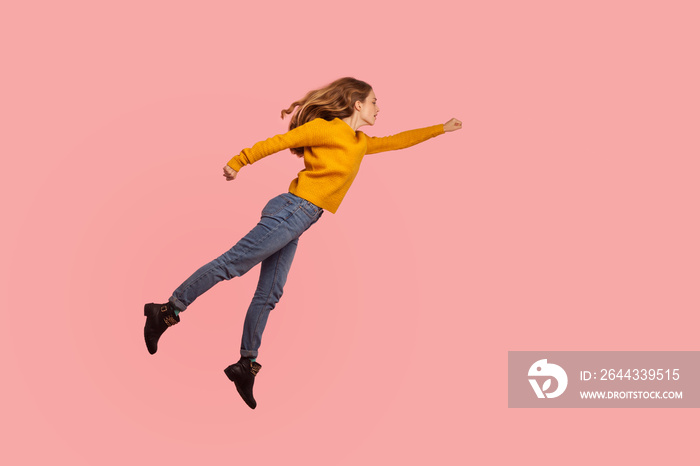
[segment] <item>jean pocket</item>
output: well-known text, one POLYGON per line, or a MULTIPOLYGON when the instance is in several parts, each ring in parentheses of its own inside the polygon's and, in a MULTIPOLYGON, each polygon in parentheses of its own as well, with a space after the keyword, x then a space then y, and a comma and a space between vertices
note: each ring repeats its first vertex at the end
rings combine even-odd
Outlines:
POLYGON ((279 195, 272 199, 266 204, 261 213, 262 216, 274 216, 283 210, 288 206, 292 204, 290 200, 283 195, 279 195))

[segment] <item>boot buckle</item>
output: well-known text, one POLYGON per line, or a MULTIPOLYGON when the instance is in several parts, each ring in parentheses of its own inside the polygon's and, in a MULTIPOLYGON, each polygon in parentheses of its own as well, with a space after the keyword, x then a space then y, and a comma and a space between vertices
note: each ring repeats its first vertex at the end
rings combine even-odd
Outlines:
POLYGON ((171 315, 167 315, 169 316, 165 316, 163 320, 169 326, 175 325, 177 322, 175 318, 171 315))

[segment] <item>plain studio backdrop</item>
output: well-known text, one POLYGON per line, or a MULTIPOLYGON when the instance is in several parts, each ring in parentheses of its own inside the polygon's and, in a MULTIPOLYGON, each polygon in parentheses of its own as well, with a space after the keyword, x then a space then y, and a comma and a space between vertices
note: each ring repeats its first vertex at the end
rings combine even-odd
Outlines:
POLYGON ((2 196, 2 421, 0 435, 2 464, 246 464, 373 465, 396 464, 540 464, 555 456, 568 464, 619 461, 629 464, 690 462, 697 415, 693 409, 507 409, 507 350, 698 350, 699 125, 698 5, 690 1, 509 1, 479 2, 448 0, 440 2, 171 2, 13 2, 0 11, 2 196), (345 75, 371 83, 381 109, 375 126, 360 129, 375 137, 460 119, 465 127, 404 150, 368 155, 337 214, 326 213, 301 239, 284 295, 270 317, 261 348, 256 411, 246 407, 222 370, 237 359, 243 318, 260 270, 221 284, 197 300, 162 338, 157 355, 148 355, 143 340, 143 303, 162 302, 197 268, 227 250, 254 226, 267 199, 285 191, 304 163, 286 150, 242 169, 236 181, 225 183, 221 167, 242 149, 288 129, 279 112, 306 93, 345 75))

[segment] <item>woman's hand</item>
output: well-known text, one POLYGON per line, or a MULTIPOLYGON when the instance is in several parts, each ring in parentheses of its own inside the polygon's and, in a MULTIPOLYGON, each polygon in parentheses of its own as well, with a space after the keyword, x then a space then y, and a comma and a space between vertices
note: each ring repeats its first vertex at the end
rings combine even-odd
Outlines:
POLYGON ((453 118, 443 125, 445 133, 446 132, 448 132, 457 130, 462 128, 462 122, 454 118, 453 118))
POLYGON ((224 175, 227 181, 230 181, 235 179, 238 172, 234 170, 229 166, 225 165, 223 169, 224 173, 224 175))

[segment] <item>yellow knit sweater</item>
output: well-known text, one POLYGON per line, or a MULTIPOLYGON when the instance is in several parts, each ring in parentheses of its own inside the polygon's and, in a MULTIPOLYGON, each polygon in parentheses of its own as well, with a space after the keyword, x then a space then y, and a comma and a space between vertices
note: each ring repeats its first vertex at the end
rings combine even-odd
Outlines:
POLYGON ((443 124, 402 132, 388 137, 370 137, 359 131, 355 131, 344 121, 338 118, 331 121, 318 118, 285 133, 277 135, 255 144, 250 148, 245 149, 226 164, 238 172, 242 166, 254 163, 264 157, 285 149, 303 147, 305 169, 300 171, 289 187, 289 192, 307 200, 320 207, 333 213, 336 212, 357 174, 364 155, 385 151, 407 148, 431 138, 444 133, 443 124))

